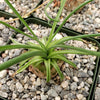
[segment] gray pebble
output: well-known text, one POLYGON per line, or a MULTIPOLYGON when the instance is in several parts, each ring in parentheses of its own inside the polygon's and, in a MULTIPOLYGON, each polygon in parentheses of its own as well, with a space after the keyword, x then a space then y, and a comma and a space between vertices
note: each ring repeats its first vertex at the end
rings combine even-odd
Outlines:
POLYGON ((47 100, 48 99, 48 95, 42 95, 41 93, 41 100, 47 100))
POLYGON ((21 83, 19 82, 16 83, 16 89, 19 91, 17 92, 22 92, 24 89, 21 83))
POLYGON ((93 76, 93 72, 90 70, 89 72, 88 70, 88 75, 91 76, 93 76))
POLYGON ((82 71, 79 71, 78 76, 78 77, 85 78, 90 76, 86 73, 82 71))
POLYGON ((0 10, 5 10, 6 8, 6 4, 4 3, 0 3, 0 10))
POLYGON ((100 88, 97 87, 95 93, 95 100, 100 100, 100 88))
POLYGON ((76 90, 77 88, 77 84, 78 83, 74 82, 71 84, 71 90, 76 90))
POLYGON ((77 98, 76 97, 73 93, 69 93, 68 96, 68 98, 73 99, 77 98))
POLYGON ((100 84, 100 75, 98 78, 98 84, 100 84))
POLYGON ((48 95, 54 97, 58 96, 57 92, 53 89, 50 89, 47 93, 48 95))

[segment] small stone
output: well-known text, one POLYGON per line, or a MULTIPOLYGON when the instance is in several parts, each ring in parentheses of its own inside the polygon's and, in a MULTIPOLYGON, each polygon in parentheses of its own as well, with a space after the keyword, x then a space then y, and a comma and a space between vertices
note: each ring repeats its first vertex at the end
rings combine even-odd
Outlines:
POLYGON ((79 71, 78 76, 78 77, 85 78, 89 77, 90 76, 86 73, 82 71, 79 71))
POLYGON ((0 38, 0 46, 4 45, 3 44, 3 40, 4 39, 0 38))
POLYGON ((61 85, 63 88, 67 88, 68 87, 68 83, 69 82, 65 81, 61 83, 61 85))
POLYGON ((76 90, 77 88, 77 84, 78 83, 74 82, 71 84, 71 90, 76 90))
POLYGON ((42 95, 41 93, 41 100, 47 100, 48 99, 48 95, 42 95))
POLYGON ((98 78, 98 84, 100 84, 100 75, 98 78))
POLYGON ((25 76, 24 81, 23 79, 24 83, 28 82, 29 78, 28 76, 25 76))
POLYGON ((0 71, 0 78, 4 78, 7 74, 7 70, 2 70, 4 71, 0 71))
POLYGON ((0 30, 3 30, 5 27, 3 24, 0 24, 0 30))
POLYGON ((13 13, 12 9, 9 9, 9 13, 13 13))
POLYGON ((16 83, 16 89, 19 91, 17 92, 22 92, 24 89, 21 83, 19 82, 16 83))
POLYGON ((26 94, 21 97, 23 98, 28 98, 29 96, 29 94, 26 94))
POLYGON ((67 58, 69 59, 73 59, 75 56, 75 54, 67 54, 67 58))
POLYGON ((74 75, 73 79, 75 82, 79 82, 79 79, 75 76, 74 75))
POLYGON ((82 100, 83 99, 83 95, 82 94, 78 94, 76 95, 78 99, 78 100, 82 100))
POLYGON ((82 93, 86 98, 89 94, 89 92, 85 91, 83 91, 82 93))
POLYGON ((96 23, 100 23, 100 18, 96 18, 95 21, 96 23))
POLYGON ((14 72, 13 70, 9 70, 9 76, 11 76, 15 73, 14 72))
POLYGON ((84 87, 84 82, 81 82, 80 84, 81 88, 84 87))
POLYGON ((9 97, 7 96, 9 95, 5 92, 0 91, 0 96, 4 97, 5 98, 9 97))
POLYGON ((60 100, 62 99, 58 96, 59 97, 55 97, 55 100, 60 100))
POLYGON ((88 78, 87 83, 92 84, 93 83, 92 78, 88 78))
POLYGON ((57 92, 53 89, 50 89, 47 93, 49 96, 56 97, 58 96, 57 92))
POLYGON ((71 100, 76 98, 75 94, 71 93, 66 94, 69 96, 67 97, 71 99, 71 100))
POLYGON ((17 96, 16 93, 13 92, 12 97, 14 100, 17 96))
POLYGON ((2 58, 5 58, 7 56, 4 52, 2 55, 2 58))
POLYGON ((4 28, 2 32, 5 33, 2 35, 9 34, 9 29, 8 28, 4 28))
POLYGON ((95 100, 100 100, 100 88, 97 87, 95 93, 95 100))
POLYGON ((91 76, 93 76, 93 72, 92 71, 88 71, 88 75, 91 76))
POLYGON ((35 83, 36 86, 40 86, 41 85, 41 81, 40 78, 37 78, 37 81, 35 83))
POLYGON ((62 87, 59 85, 55 85, 54 88, 58 94, 59 93, 62 91, 62 87))
POLYGON ((53 38, 57 40, 58 40, 62 38, 62 35, 58 34, 55 34, 57 35, 53 38))
POLYGON ((24 89, 28 89, 28 84, 25 84, 24 87, 24 89))

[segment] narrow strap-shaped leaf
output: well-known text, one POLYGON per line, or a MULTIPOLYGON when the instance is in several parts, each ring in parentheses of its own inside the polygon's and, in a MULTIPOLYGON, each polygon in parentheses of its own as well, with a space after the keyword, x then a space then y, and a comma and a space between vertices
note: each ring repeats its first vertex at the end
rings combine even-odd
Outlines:
POLYGON ((46 67, 46 72, 47 78, 47 82, 49 82, 51 77, 50 68, 50 59, 46 60, 44 60, 44 63, 46 67))
POLYGON ((78 54, 87 55, 91 55, 100 57, 100 52, 93 51, 89 52, 84 52, 77 50, 63 50, 59 51, 56 51, 52 53, 48 56, 48 58, 52 57, 58 54, 78 54))
POLYGON ((25 60, 21 62, 20 61, 19 67, 23 66, 29 59, 32 59, 30 58, 29 58, 25 60))
POLYGON ((89 55, 93 55, 97 56, 97 54, 99 57, 100 54, 100 52, 93 51, 91 50, 87 50, 83 48, 76 47, 68 45, 56 45, 52 47, 54 48, 58 47, 70 49, 78 51, 85 52, 89 55), (98 55, 98 54, 99 54, 99 55, 98 55))
POLYGON ((11 40, 13 44, 18 45, 23 45, 11 37, 9 39, 11 40))
POLYGON ((54 0, 52 0, 46 5, 45 10, 45 14, 51 21, 55 21, 58 22, 60 21, 54 19, 49 16, 46 10, 48 7, 53 1, 54 0))
POLYGON ((73 40, 78 38, 82 38, 95 37, 100 36, 100 34, 89 34, 87 35, 81 35, 70 37, 65 37, 60 39, 56 41, 51 42, 48 47, 49 48, 52 46, 60 44, 65 42, 66 41, 73 40))
POLYGON ((34 49, 43 50, 43 49, 37 46, 24 45, 7 45, 3 46, 0 46, 0 51, 8 50, 13 49, 23 48, 30 49, 34 49))
POLYGON ((34 58, 29 61, 23 66, 19 68, 16 72, 17 73, 19 73, 26 69, 29 65, 33 64, 39 61, 43 61, 43 59, 39 56, 35 56, 34 58))
POLYGON ((70 65, 75 68, 77 68, 77 66, 72 62, 62 55, 55 55, 57 56, 53 56, 52 58, 56 58, 64 61, 70 65))
POLYGON ((51 63, 52 65, 56 70, 59 75, 61 80, 63 80, 64 76, 60 69, 55 60, 54 59, 51 63))
POLYGON ((52 40, 54 31, 55 31, 57 24, 56 20, 57 21, 58 21, 62 12, 63 9, 65 4, 66 0, 62 0, 62 2, 60 6, 60 8, 55 19, 56 21, 55 20, 52 26, 52 29, 50 33, 50 35, 48 41, 46 45, 48 47, 49 44, 52 40))
POLYGON ((36 63, 34 63, 34 67, 36 67, 44 61, 41 61, 43 60, 39 61, 36 63))
POLYGON ((0 71, 9 67, 22 61, 32 57, 35 56, 44 56, 45 58, 46 54, 41 51, 29 51, 31 52, 27 52, 23 54, 22 54, 19 56, 9 60, 1 64, 0 65, 0 71))

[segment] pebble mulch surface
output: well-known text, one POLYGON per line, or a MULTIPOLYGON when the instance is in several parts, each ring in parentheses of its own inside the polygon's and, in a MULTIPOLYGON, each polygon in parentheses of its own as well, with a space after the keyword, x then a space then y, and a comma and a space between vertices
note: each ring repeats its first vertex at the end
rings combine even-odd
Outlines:
MULTIPOLYGON (((65 64, 65 69, 63 73, 65 77, 67 76, 71 78, 70 79, 69 81, 66 77, 58 86, 52 79, 49 84, 47 84, 45 79, 41 79, 36 76, 36 75, 31 73, 26 70, 19 74, 17 74, 15 78, 11 77, 14 72, 18 69, 18 65, 15 65, 9 68, 9 70, 5 70, 1 72, 0 73, 0 95, 10 100, 86 100, 87 97, 89 93, 90 86, 92 83, 93 70, 95 67, 95 61, 96 57, 83 55, 85 56, 79 55, 70 54, 66 56, 68 57, 67 58, 73 61, 73 62, 77 64, 78 70, 73 70, 75 69, 70 68, 68 64, 65 64)), ((80 32, 89 33, 89 34, 94 33, 98 33, 100 28, 100 14, 99 16, 100 10, 99 12, 100 7, 99 0, 95 0, 95 1, 85 7, 80 13, 73 15, 65 25, 66 27, 74 29, 80 32)), ((0 24, 0 45, 5 45, 8 38, 12 34, 14 34, 13 30, 10 29, 0 24)), ((6 50, 0 57, 0 63, 2 63, 12 58, 17 56, 21 53, 22 49, 16 49, 14 50, 6 50)), ((34 25, 31 24, 30 26, 34 32, 39 38, 44 37, 49 35, 51 29, 39 26, 34 24, 34 25)), ((96 50, 98 49, 91 44, 90 43, 86 44, 81 41, 69 41, 67 44, 76 46, 92 50, 96 50)), ((18 42, 25 43, 29 41, 35 42, 22 35, 19 34, 15 37, 18 42)), ((43 11, 44 7, 36 11, 35 16, 43 19, 48 20, 43 11)), ((46 10, 54 17, 56 16, 56 12, 58 8, 59 7, 52 8, 53 4, 50 5, 52 6, 46 10)), ((99 79, 97 88, 95 94, 95 100, 99 100, 100 88, 100 79, 99 79)), ((3 9, 10 12, 10 10, 6 7, 8 6, 1 6, 2 5, 6 5, 4 2, 0 4, 0 9, 3 9)), ((56 39, 63 38, 61 37, 66 36, 62 33, 59 33, 56 37, 56 39)), ((63 19, 67 14, 66 10, 64 10, 62 14, 61 21, 63 20, 63 19)), ((22 2, 21 0, 17 0, 21 2, 19 4, 20 8, 21 7, 25 7, 23 6, 25 2, 22 2)), ((27 3, 26 6, 30 6, 30 3, 27 3)), ((18 23, 16 24, 15 22, 15 26, 18 27, 18 23)), ((25 27, 25 32, 28 33, 28 32, 25 27)), ((29 0, 26 2, 30 2, 33 0, 29 0)), ((20 9, 19 12, 23 11, 24 10, 20 9)), ((14 0, 12 0, 12 3, 14 3, 14 0)))

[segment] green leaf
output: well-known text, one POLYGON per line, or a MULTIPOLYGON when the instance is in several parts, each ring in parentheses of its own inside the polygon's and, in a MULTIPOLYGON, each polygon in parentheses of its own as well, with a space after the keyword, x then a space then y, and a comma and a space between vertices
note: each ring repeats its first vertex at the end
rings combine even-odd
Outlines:
POLYGON ((49 58, 50 58, 58 54, 78 54, 87 55, 91 55, 100 57, 100 52, 92 51, 88 52, 84 52, 77 50, 63 50, 59 51, 56 51, 51 53, 48 57, 49 58))
POLYGON ((77 68, 77 66, 72 62, 65 57, 66 56, 61 55, 57 55, 52 57, 53 58, 59 59, 64 61, 70 65, 75 68, 77 68))
POLYGON ((26 69, 29 65, 33 64, 39 61, 43 61, 43 59, 39 56, 35 56, 34 58, 29 61, 23 66, 19 68, 16 72, 17 74, 21 72, 26 69))
MULTIPOLYGON (((81 48, 72 46, 66 45, 55 45, 54 48, 57 47, 65 48, 75 50, 75 52, 78 51, 76 52, 80 51, 79 52, 84 52, 84 54, 89 55, 99 56, 100 58, 100 52, 89 50, 88 50, 81 48)), ((67 52, 67 50, 64 50, 64 52, 67 52)), ((68 49, 68 51, 69 51, 69 50, 68 49)), ((72 51, 71 50, 71 52, 72 52, 72 51)), ((80 53, 80 54, 81 54, 82 53, 80 53)))
POLYGON ((32 59, 30 58, 29 58, 25 60, 21 62, 20 61, 19 67, 23 66, 29 59, 32 59))
POLYGON ((9 38, 12 42, 13 43, 16 45, 22 45, 22 44, 18 42, 14 39, 11 37, 9 38))
POLYGON ((46 67, 46 72, 47 78, 47 82, 49 82, 51 77, 50 66, 50 59, 46 60, 44 60, 44 63, 46 67))
POLYGON ((64 76, 60 70, 60 69, 55 60, 54 61, 53 59, 51 63, 52 65, 56 70, 59 75, 61 80, 63 80, 64 76))
POLYGON ((62 0, 62 2, 60 6, 60 8, 58 12, 54 22, 52 26, 52 31, 51 29, 50 35, 48 41, 46 45, 47 48, 50 42, 51 42, 53 38, 53 34, 55 30, 57 25, 57 21, 59 20, 63 9, 65 4, 66 0, 62 0))
POLYGON ((43 49, 37 46, 24 45, 6 45, 4 46, 0 46, 0 51, 8 50, 13 49, 23 48, 30 49, 36 49, 44 51, 43 50, 43 49))
POLYGON ((36 63, 34 63, 34 67, 36 67, 44 61, 39 61, 36 63))
POLYGON ((19 56, 9 60, 1 64, 0 65, 0 71, 4 69, 7 69, 9 67, 22 61, 32 57, 35 56, 40 56, 45 57, 46 55, 44 52, 40 51, 31 51, 27 52, 23 54, 22 54, 19 56))
POLYGON ((72 40, 79 38, 84 38, 93 37, 100 36, 100 34, 89 34, 87 35, 81 35, 70 37, 64 37, 56 41, 51 42, 48 47, 49 48, 56 45, 63 43, 67 41, 72 40))

